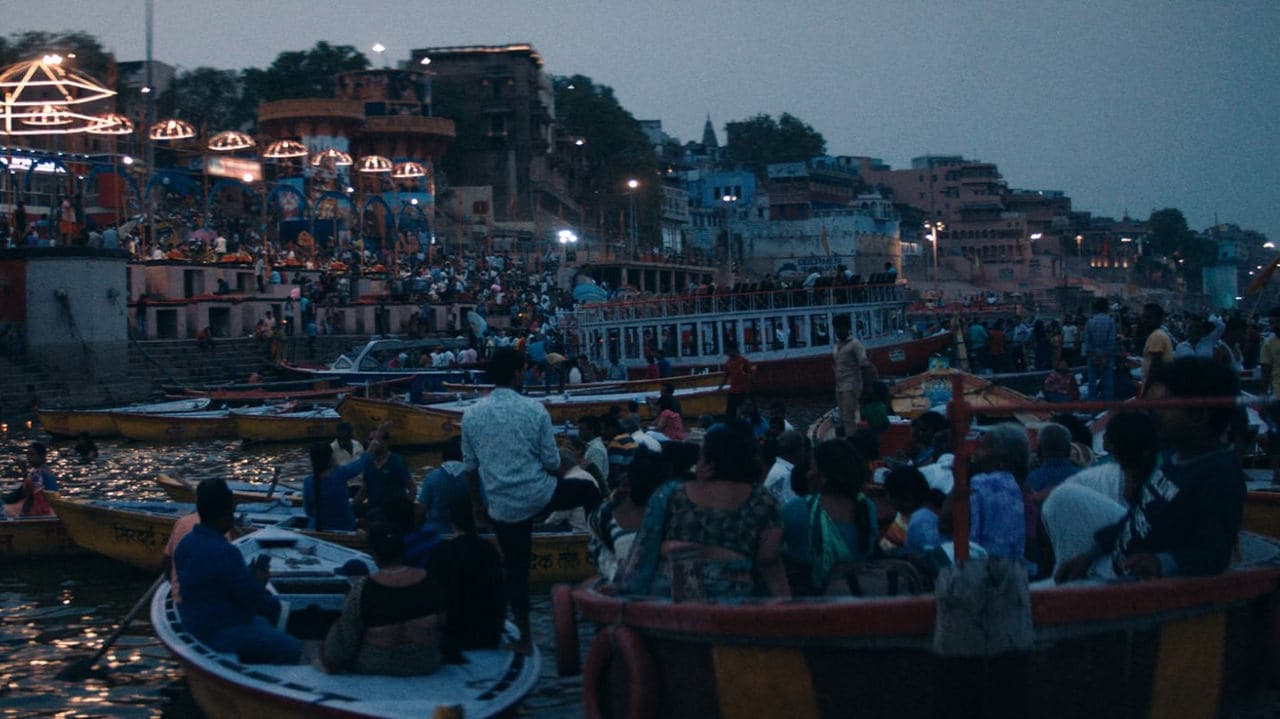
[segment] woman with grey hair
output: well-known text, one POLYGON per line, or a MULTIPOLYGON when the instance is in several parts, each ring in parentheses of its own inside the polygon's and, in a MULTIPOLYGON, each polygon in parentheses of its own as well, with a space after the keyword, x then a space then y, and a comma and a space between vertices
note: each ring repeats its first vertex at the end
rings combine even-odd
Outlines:
POLYGON ((1030 462, 1030 447, 1025 429, 1020 424, 1004 423, 990 428, 982 437, 973 458, 974 475, 970 478, 970 541, 979 544, 987 551, 988 556, 1022 560, 1025 554, 1026 540, 1025 504, 1021 485, 1027 476, 1030 462))

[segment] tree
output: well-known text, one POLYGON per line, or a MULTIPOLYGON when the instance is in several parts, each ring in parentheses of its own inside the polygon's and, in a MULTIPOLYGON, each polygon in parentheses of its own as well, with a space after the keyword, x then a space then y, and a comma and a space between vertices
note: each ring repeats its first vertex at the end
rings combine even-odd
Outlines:
POLYGON ((235 71, 217 69, 209 67, 199 67, 192 70, 184 70, 175 77, 170 87, 157 98, 157 107, 160 115, 180 117, 211 133, 232 129, 241 129, 254 119, 242 101, 241 74, 235 71))
POLYGON ((635 179, 640 183, 635 191, 638 217, 637 230, 641 244, 655 244, 660 232, 661 187, 658 158, 653 146, 632 114, 619 104, 611 87, 597 83, 582 74, 554 79, 557 117, 565 131, 570 135, 583 138, 587 175, 578 202, 601 209, 606 218, 617 218, 619 211, 628 211, 630 199, 626 180, 635 179))
POLYGON ((336 87, 335 77, 340 73, 367 69, 370 65, 368 58, 351 45, 333 45, 321 40, 311 50, 281 52, 267 69, 247 68, 242 73, 241 114, 250 108, 255 118, 258 103, 268 101, 295 98, 332 98, 336 87))
POLYGON ((776 122, 769 114, 760 114, 742 121, 728 123, 726 129, 727 138, 726 147, 729 159, 751 169, 758 175, 764 175, 767 164, 804 161, 825 154, 826 142, 822 135, 807 124, 788 113, 783 113, 776 122))

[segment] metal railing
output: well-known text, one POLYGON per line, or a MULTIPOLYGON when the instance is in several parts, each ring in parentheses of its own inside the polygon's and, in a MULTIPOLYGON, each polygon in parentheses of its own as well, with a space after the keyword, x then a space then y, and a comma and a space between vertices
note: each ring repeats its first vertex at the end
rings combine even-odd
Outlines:
POLYGON ((633 320, 685 317, 692 315, 754 312, 861 304, 891 303, 904 301, 904 285, 897 283, 886 283, 813 288, 798 288, 731 293, 670 295, 626 301, 587 305, 576 311, 576 318, 582 324, 633 320))

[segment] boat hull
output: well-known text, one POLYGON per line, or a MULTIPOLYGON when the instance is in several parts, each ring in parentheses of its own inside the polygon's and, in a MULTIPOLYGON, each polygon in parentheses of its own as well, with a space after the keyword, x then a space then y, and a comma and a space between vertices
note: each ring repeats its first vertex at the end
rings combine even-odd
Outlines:
POLYGON ((69 410, 42 410, 38 412, 41 429, 56 437, 77 437, 84 433, 96 438, 117 436, 117 430, 109 414, 105 412, 69 410))
MULTIPOLYGON (((566 386, 574 392, 587 392, 595 390, 603 392, 659 392, 666 383, 677 389, 696 387, 716 387, 724 376, 724 372, 699 372, 692 374, 681 374, 659 379, 637 379, 610 382, 605 381, 566 386)), ((486 391, 494 387, 489 384, 468 384, 447 382, 442 384, 445 392, 457 392, 486 391)))
POLYGON ((1241 526, 1245 530, 1280 539, 1280 492, 1268 491, 1249 491, 1246 495, 1241 526))
MULTIPOLYGON (((302 502, 301 492, 295 486, 280 484, 269 500, 267 496, 269 488, 260 489, 243 487, 249 483, 228 482, 233 494, 233 499, 237 504, 248 503, 258 503, 279 500, 295 506, 301 506, 302 502)), ((195 503, 195 486, 187 483, 178 478, 165 474, 159 474, 155 481, 173 501, 184 503, 195 503)))
POLYGON ((230 439, 236 437, 234 421, 229 413, 219 416, 185 417, 179 414, 173 415, 153 415, 126 413, 111 413, 110 415, 118 434, 130 440, 171 443, 217 439, 230 439))
POLYGON ((584 703, 587 717, 622 716, 648 701, 649 715, 680 718, 786 716, 795 719, 848 716, 852 706, 860 716, 926 717, 979 715, 1003 702, 1003 715, 1049 717, 1108 716, 1216 716, 1271 676, 1266 659, 1277 659, 1275 605, 1280 566, 1261 565, 1210 578, 1180 578, 1105 585, 1065 586, 1031 592, 1036 641, 1032 650, 998 662, 940 657, 931 650, 937 606, 933 595, 893 598, 796 601, 791 603, 728 605, 628 600, 602 595, 587 587, 557 593, 554 611, 594 622, 600 627, 585 664, 584 703), (985 671, 998 671, 1000 679, 982 692, 985 671))
POLYGON ((342 420, 336 416, 285 416, 236 414, 232 412, 235 435, 243 440, 257 442, 270 442, 303 441, 332 438, 342 420))
POLYGON ((57 516, 23 518, 7 521, 0 521, 0 561, 34 558, 67 557, 85 554, 85 550, 75 543, 57 516))
POLYGON ((347 396, 338 406, 338 411, 343 421, 350 423, 358 436, 366 436, 384 422, 391 421, 391 447, 417 446, 439 444, 460 433, 460 414, 439 411, 392 401, 347 396))
POLYGON ((167 543, 173 527, 180 514, 166 515, 117 511, 88 503, 50 496, 50 502, 72 540, 85 550, 149 571, 160 571, 163 561, 163 549, 167 543))
MULTIPOLYGON (((834 392, 834 375, 831 351, 829 347, 813 353, 773 359, 757 359, 748 355, 756 367, 751 383, 752 391, 764 393, 803 393, 834 392)), ((900 377, 917 373, 927 369, 929 357, 945 352, 953 340, 949 333, 939 333, 922 338, 868 347, 868 357, 882 377, 900 377)), ((698 371, 703 365, 677 365, 677 371, 687 372, 698 371)))

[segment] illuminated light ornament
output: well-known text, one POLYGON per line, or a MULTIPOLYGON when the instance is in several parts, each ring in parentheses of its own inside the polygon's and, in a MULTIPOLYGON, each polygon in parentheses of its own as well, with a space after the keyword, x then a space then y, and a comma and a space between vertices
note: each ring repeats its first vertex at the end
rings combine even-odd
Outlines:
POLYGON ((166 119, 158 122, 151 126, 149 133, 150 139, 156 141, 168 141, 188 139, 196 137, 196 130, 191 123, 178 119, 166 119))
POLYGON ((95 116, 79 112, 77 106, 112 97, 117 94, 89 76, 66 66, 62 57, 56 54, 48 54, 39 59, 13 64, 0 71, 0 135, 30 135, 71 134, 87 132, 99 123, 95 116))
POLYGON ((243 132, 231 130, 215 134, 209 141, 207 145, 208 149, 220 152, 226 152, 250 149, 256 146, 255 139, 243 132))
POLYGON ((86 131, 92 134, 103 135, 128 135, 133 133, 135 128, 133 122, 125 116, 117 113, 104 113, 94 117, 98 122, 86 131))
POLYGON ((314 167, 320 167, 327 164, 330 164, 336 167, 351 166, 354 162, 349 154, 336 149, 328 148, 312 155, 309 163, 314 167))
POLYGON ((382 156, 376 155, 368 155, 361 158, 359 165, 358 171, 362 173, 372 174, 389 173, 393 171, 393 166, 390 160, 382 156))
POLYGON ((261 156, 266 159, 284 159, 306 157, 308 152, 305 146, 299 142, 292 140, 278 140, 268 145, 261 156))
POLYGON ((22 118, 21 122, 27 125, 39 127, 62 127, 73 123, 74 119, 66 106, 45 104, 41 109, 22 118))
POLYGON ((421 164, 414 162, 404 162, 396 165, 391 176, 395 179, 417 179, 425 176, 425 169, 421 164))

